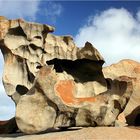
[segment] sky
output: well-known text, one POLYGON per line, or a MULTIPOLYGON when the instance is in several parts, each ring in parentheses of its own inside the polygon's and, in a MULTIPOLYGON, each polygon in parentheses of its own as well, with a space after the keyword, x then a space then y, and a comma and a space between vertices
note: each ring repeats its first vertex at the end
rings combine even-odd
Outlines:
MULTIPOLYGON (((88 1, 57 1, 35 0, 0 0, 0 15, 8 17, 6 18, 13 19, 22 18, 28 21, 36 22, 46 24, 53 25, 56 29, 54 34, 59 35, 72 35, 77 46, 80 47, 84 46, 85 42, 88 41, 92 43, 99 51, 104 58, 106 62, 104 66, 107 66, 113 63, 117 63, 122 59, 132 59, 140 62, 140 5, 140 1, 88 1)), ((15 115, 15 106, 9 97, 7 97, 2 84, 2 73, 4 64, 2 55, 0 53, 0 62, 1 60, 0 67, 0 120, 5 120, 10 118, 15 115)))

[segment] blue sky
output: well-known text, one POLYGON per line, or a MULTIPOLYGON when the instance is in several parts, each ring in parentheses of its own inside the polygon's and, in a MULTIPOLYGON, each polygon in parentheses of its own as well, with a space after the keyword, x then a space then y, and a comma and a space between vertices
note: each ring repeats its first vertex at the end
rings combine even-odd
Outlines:
MULTIPOLYGON (((10 19, 23 18, 28 21, 32 21, 41 23, 48 24, 55 26, 56 30, 55 30, 54 34, 59 35, 72 35, 76 43, 79 47, 84 46, 85 41, 90 41, 101 53, 106 61, 105 66, 119 61, 122 59, 132 59, 140 62, 140 1, 79 1, 54 1, 32 0, 0 0, 0 14, 10 19)), ((0 119, 7 119, 15 115, 14 105, 9 98, 7 98, 3 87, 0 81, 0 119)), ((0 77, 2 77, 3 65, 3 59, 0 55, 1 64, 0 62, 0 77)))
MULTIPOLYGON (((50 21, 44 18, 40 19, 37 19, 37 21, 46 23, 44 22, 48 21, 48 23, 56 26, 57 27, 55 33, 58 34, 71 34, 74 36, 76 35, 79 28, 79 27, 83 26, 86 22, 89 16, 91 16, 96 15, 96 14, 101 12, 110 8, 125 8, 133 14, 135 15, 135 14, 140 7, 140 2, 131 2, 133 1, 125 2, 114 2, 108 1, 104 2, 98 1, 74 1, 76 2, 70 1, 61 1, 63 2, 58 2, 56 3, 61 4, 62 8, 62 12, 58 18, 57 16, 57 22, 53 23, 50 21)), ((41 4, 45 6, 48 3, 44 2, 41 4)))

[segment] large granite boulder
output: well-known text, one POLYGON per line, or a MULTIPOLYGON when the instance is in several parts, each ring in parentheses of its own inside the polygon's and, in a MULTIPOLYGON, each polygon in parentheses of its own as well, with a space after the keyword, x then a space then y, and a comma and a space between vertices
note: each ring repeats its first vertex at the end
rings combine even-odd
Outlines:
MULTIPOLYGON (((80 97, 77 96, 77 82, 76 82, 68 77, 61 79, 57 74, 57 72, 48 66, 43 66, 40 70, 35 80, 34 85, 26 94, 21 97, 17 105, 16 114, 17 123, 21 131, 28 133, 35 133, 49 129, 55 127, 64 128, 76 126, 114 126, 116 120, 118 115, 122 112, 129 99, 132 92, 131 78, 129 82, 123 78, 117 79, 119 80, 110 81, 110 85, 111 85, 107 91, 103 92, 98 95, 94 95, 87 97, 86 96, 80 97)), ((87 90, 89 88, 85 87, 87 90)), ((95 91, 91 91, 92 93, 95 91)))
POLYGON ((21 19, 15 20, 9 20, 3 17, 0 17, 0 48, 4 57, 4 62, 3 82, 7 95, 11 97, 16 104, 16 116, 15 116, 18 127, 21 131, 29 134, 34 133, 42 132, 50 128, 65 128, 75 126, 114 126, 118 116, 125 108, 133 90, 132 79, 128 77, 122 76, 113 79, 105 79, 102 71, 102 67, 104 60, 98 51, 93 47, 91 43, 86 42, 84 48, 78 48, 73 41, 72 36, 56 36, 50 33, 54 31, 54 28, 48 25, 27 22, 21 19))
POLYGON ((83 77, 78 75, 80 70, 84 76, 81 80, 85 81, 87 78, 91 78, 87 73, 86 67, 91 67, 89 73, 92 73, 93 76, 97 71, 97 77, 94 76, 94 85, 98 84, 99 88, 94 91, 98 94, 103 91, 107 91, 105 80, 102 73, 102 65, 104 61, 102 57, 96 49, 88 42, 86 43, 84 48, 81 49, 77 48, 73 41, 72 37, 68 36, 55 36, 49 33, 55 29, 53 27, 46 25, 39 24, 26 22, 20 19, 18 20, 8 20, 1 16, 0 25, 0 47, 4 57, 4 65, 3 80, 4 86, 8 95, 12 97, 15 102, 17 103, 21 95, 26 94, 28 90, 32 87, 34 80, 39 70, 42 66, 49 65, 54 65, 54 69, 60 73, 64 68, 66 72, 74 77, 75 75, 75 80, 80 80, 76 76, 83 77), (93 67, 90 66, 90 62, 95 62, 93 67), (71 64, 75 61, 74 66, 72 70, 71 64), (80 65, 82 59, 84 65, 80 65), (75 70, 77 67, 79 70, 75 70))
POLYGON ((132 80, 133 88, 133 92, 131 97, 124 111, 123 111, 125 118, 126 116, 126 121, 128 124, 129 125, 140 125, 140 63, 135 61, 126 59, 127 60, 123 60, 115 64, 113 64, 110 66, 103 68, 103 72, 105 77, 107 78, 111 78, 113 80, 121 76, 127 76, 131 78, 132 80))

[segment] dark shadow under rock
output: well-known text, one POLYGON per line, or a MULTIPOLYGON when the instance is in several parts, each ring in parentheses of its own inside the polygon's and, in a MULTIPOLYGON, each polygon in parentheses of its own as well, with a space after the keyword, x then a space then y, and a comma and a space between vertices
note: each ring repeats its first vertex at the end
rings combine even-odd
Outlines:
POLYGON ((126 115, 126 118, 128 125, 135 126, 140 126, 140 106, 136 107, 127 117, 126 115))

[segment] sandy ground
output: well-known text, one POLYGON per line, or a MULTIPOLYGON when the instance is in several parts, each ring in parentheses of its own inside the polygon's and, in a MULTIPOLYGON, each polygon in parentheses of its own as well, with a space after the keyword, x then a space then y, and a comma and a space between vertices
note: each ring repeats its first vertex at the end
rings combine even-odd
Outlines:
POLYGON ((13 134, 5 136, 6 135, 0 135, 0 140, 140 140, 140 127, 100 127, 92 128, 94 127, 90 127, 86 128, 73 128, 69 130, 65 131, 55 131, 48 133, 32 135, 24 135, 20 133, 18 134, 13 134))

